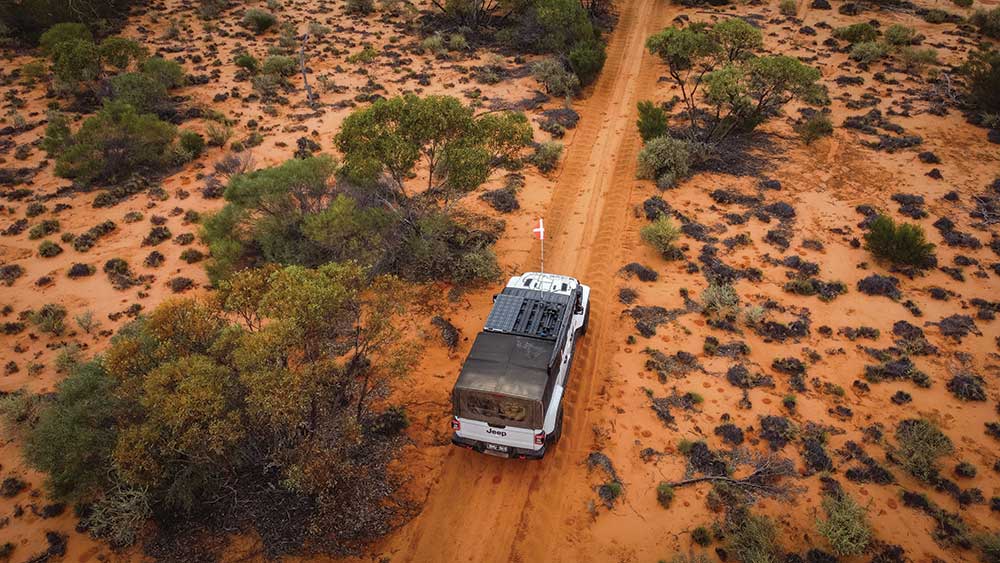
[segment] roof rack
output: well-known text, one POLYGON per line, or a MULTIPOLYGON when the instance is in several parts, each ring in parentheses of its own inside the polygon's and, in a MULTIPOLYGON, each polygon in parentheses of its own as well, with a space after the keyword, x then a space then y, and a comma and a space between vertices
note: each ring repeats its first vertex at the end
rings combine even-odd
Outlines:
POLYGON ((532 290, 509 288, 497 296, 492 309, 485 323, 485 330, 553 340, 559 336, 559 332, 566 316, 568 301, 565 296, 532 290))

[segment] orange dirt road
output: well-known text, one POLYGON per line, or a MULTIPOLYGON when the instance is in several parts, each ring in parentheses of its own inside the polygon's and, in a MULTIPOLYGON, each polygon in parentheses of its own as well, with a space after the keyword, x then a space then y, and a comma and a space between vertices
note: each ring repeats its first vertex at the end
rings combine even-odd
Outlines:
MULTIPOLYGON (((449 453, 421 514, 391 538, 381 551, 395 562, 458 561, 588 561, 602 558, 587 539, 591 521, 586 499, 594 498, 584 461, 591 448, 600 392, 608 372, 607 366, 615 347, 613 310, 615 274, 626 233, 633 229, 629 199, 635 185, 635 162, 641 143, 635 126, 637 101, 649 96, 656 86, 658 66, 644 48, 646 38, 670 22, 677 10, 665 0, 633 0, 621 6, 620 21, 609 42, 607 63, 589 98, 580 106, 581 124, 569 146, 545 217, 547 230, 547 271, 577 277, 592 287, 592 310, 588 335, 580 342, 564 400, 564 430, 562 440, 542 462, 521 462, 497 459, 456 448, 449 453)), ((524 270, 537 270, 538 244, 524 270)))

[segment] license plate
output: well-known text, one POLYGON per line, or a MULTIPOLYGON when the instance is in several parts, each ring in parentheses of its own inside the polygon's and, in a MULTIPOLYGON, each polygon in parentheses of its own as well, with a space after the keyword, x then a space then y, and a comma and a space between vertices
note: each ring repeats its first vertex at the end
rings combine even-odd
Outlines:
POLYGON ((508 457, 509 450, 508 446, 486 443, 484 453, 495 456, 500 457, 508 457))

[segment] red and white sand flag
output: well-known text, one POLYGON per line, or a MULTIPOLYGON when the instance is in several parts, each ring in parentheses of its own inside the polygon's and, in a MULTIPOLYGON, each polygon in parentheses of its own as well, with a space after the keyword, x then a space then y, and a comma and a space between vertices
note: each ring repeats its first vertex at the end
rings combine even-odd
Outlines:
POLYGON ((543 218, 539 218, 538 227, 534 228, 532 233, 536 234, 541 242, 541 251, 540 260, 541 258, 540 272, 544 272, 544 249, 545 231, 543 222, 543 218))
POLYGON ((537 228, 533 229, 533 233, 537 233, 539 240, 544 240, 544 234, 545 230, 544 229, 543 221, 540 217, 537 228))

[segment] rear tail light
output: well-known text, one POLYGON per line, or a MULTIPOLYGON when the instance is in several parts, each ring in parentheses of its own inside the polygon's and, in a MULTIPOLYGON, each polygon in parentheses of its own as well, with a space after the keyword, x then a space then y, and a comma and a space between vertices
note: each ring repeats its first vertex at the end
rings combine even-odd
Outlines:
POLYGON ((545 439, 546 435, 544 431, 540 431, 534 435, 534 444, 540 446, 544 444, 545 439))
POLYGON ((457 417, 453 417, 450 424, 453 431, 457 431, 456 432, 461 430, 461 424, 457 417))

